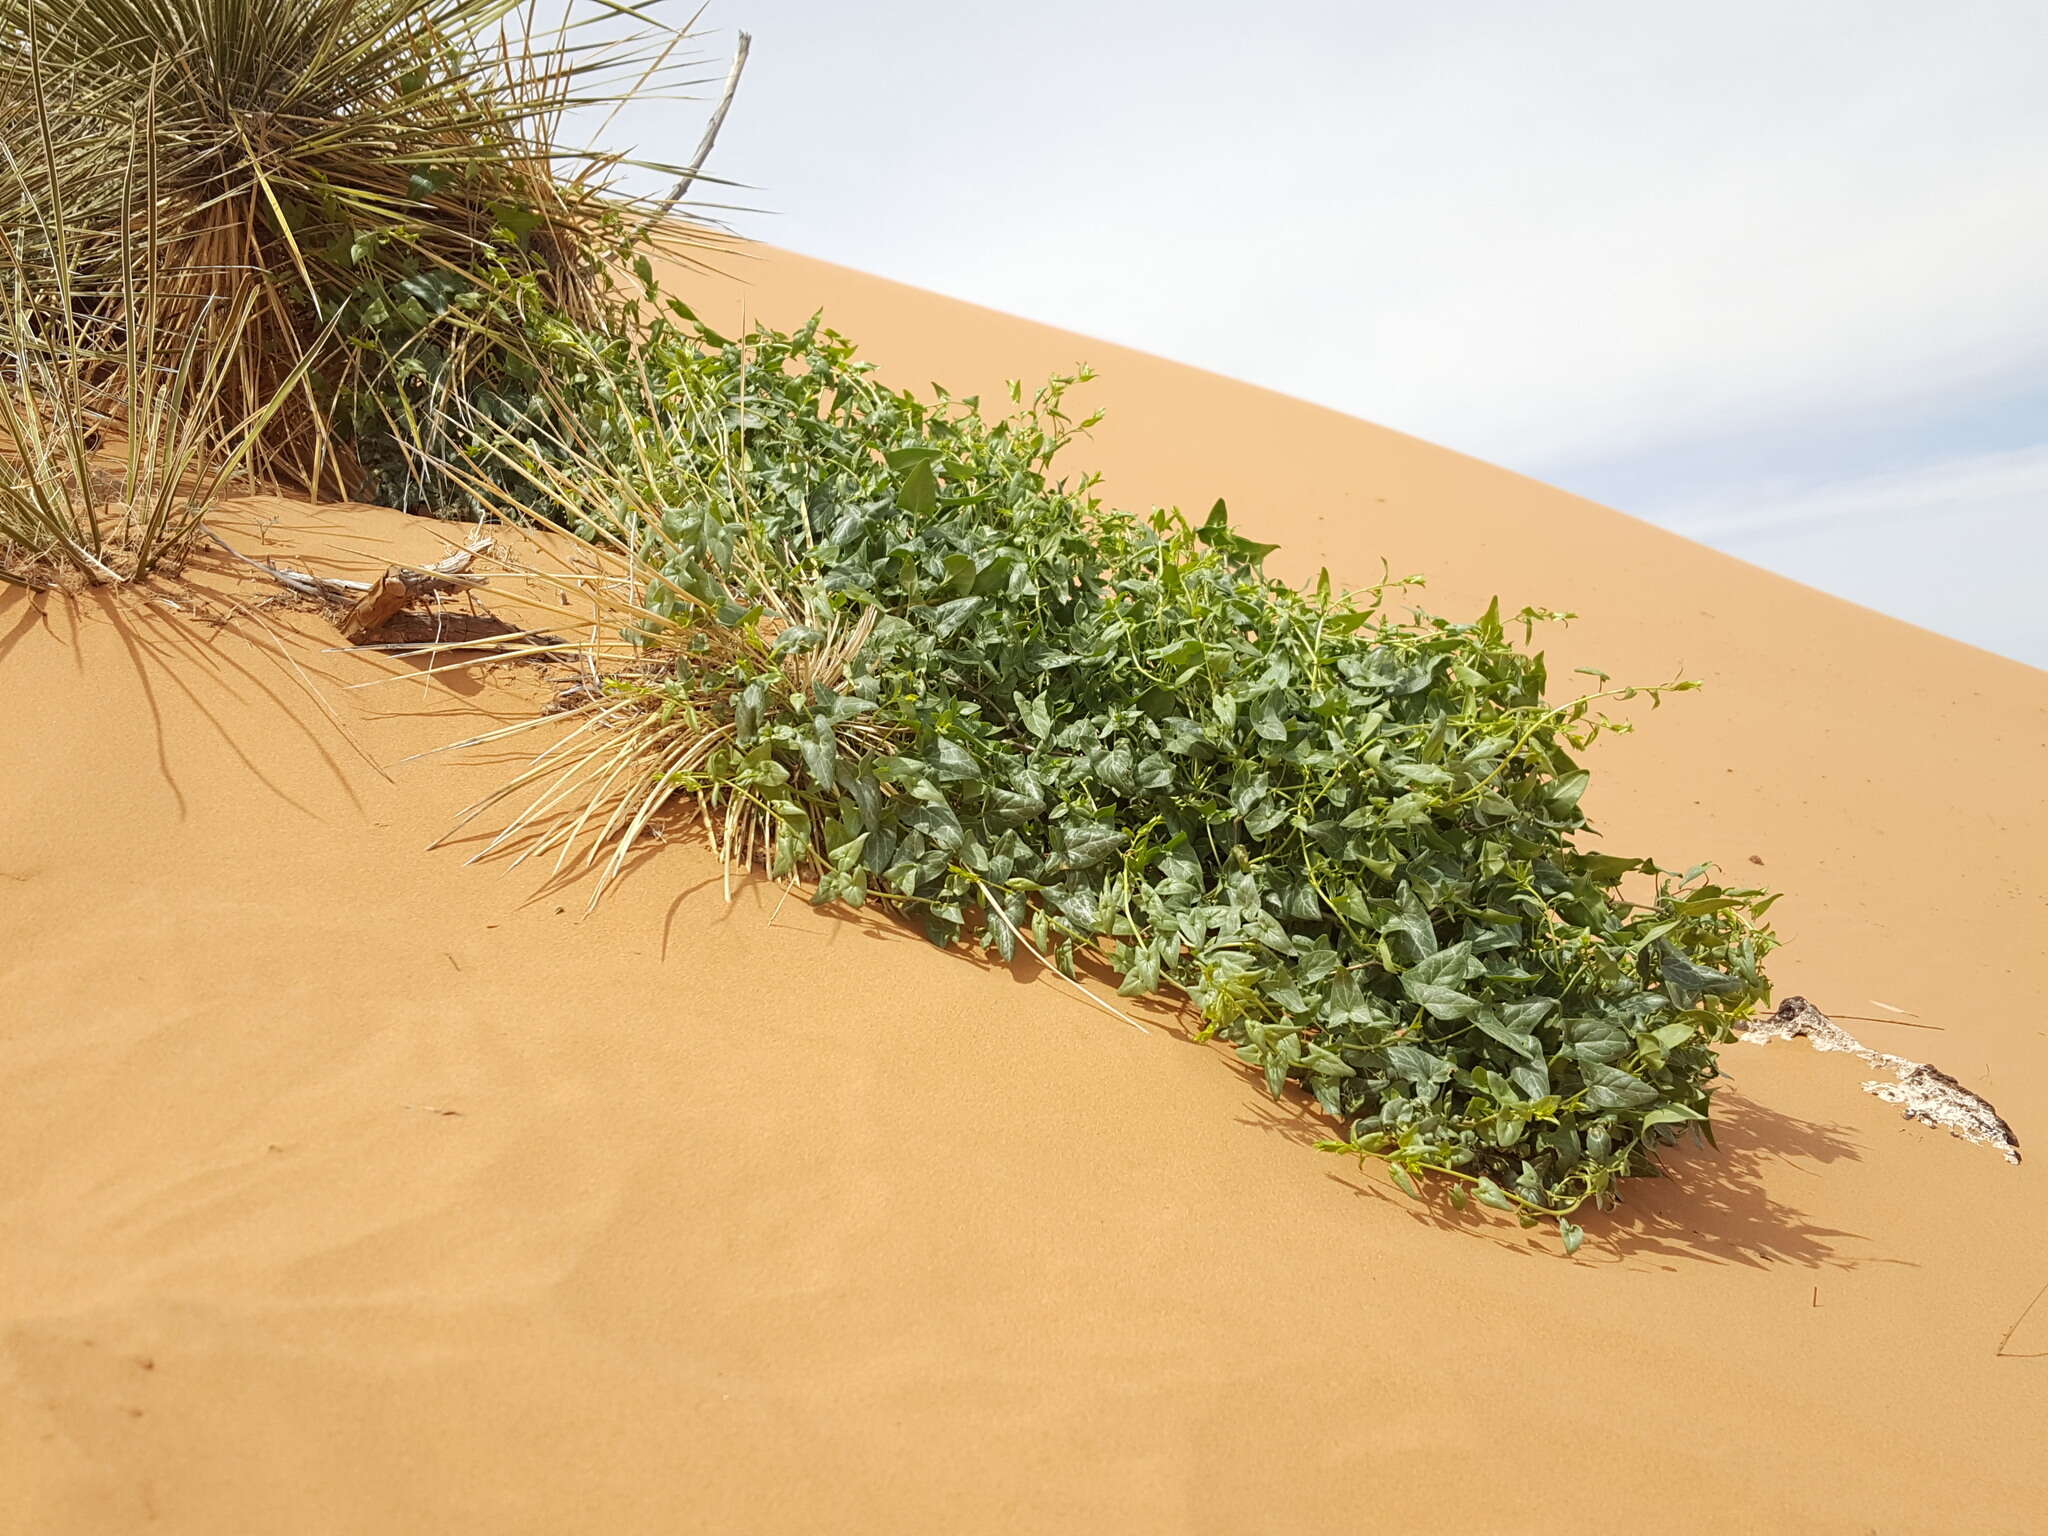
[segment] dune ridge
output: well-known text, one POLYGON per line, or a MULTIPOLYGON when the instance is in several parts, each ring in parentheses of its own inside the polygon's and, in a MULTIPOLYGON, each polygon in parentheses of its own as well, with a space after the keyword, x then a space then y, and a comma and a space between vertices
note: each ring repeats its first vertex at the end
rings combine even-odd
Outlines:
MULTIPOLYGON (((727 907, 709 851, 681 839, 648 852, 605 904, 427 846, 506 766, 491 753, 402 761, 541 703, 539 682, 511 668, 421 681, 402 660, 342 652, 318 615, 245 609, 275 590, 203 557, 182 608, 0 596, 0 672, 18 714, 0 794, 0 1085, 0 1529, 51 1531, 1250 1530, 1371 1518, 1469 1530, 2038 1530, 2048 1512, 2048 1473, 2023 1443, 2048 1406, 2047 1232, 2037 1166, 2011 1168, 1860 1093, 1850 1064, 1784 1046, 1730 1054, 1717 1155, 1689 1154, 1601 1219, 1575 1262, 1507 1221, 1414 1205, 1372 1174, 1311 1150, 1322 1124, 1159 1015, 1139 1036, 1033 972, 937 952, 896 925, 810 909, 754 884, 727 907)), ((1590 809, 1614 850, 1746 865, 1786 892, 1774 975, 1883 1050, 1933 1060, 1993 1098, 2023 1139, 2043 1120, 2047 675, 1883 619, 1497 468, 1266 392, 779 252, 732 259, 745 284, 679 281, 707 319, 794 322, 819 305, 898 381, 983 390, 1090 360, 1111 415, 1082 453, 1124 505, 1226 499, 1290 576, 1428 572, 1430 608, 1475 614, 1493 593, 1585 615, 1549 642, 1554 665, 1709 684, 1598 751, 1590 809)), ((251 499, 224 523, 239 548, 355 577, 438 556, 459 530, 382 512, 251 499)))

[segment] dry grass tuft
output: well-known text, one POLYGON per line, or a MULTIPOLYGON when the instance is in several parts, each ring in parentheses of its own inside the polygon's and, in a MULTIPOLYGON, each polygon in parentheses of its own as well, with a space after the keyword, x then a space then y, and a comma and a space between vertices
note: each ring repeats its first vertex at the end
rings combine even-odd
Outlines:
MULTIPOLYGON (((823 863, 810 830, 791 827, 742 785, 702 770, 734 740, 738 715, 731 663, 742 656, 779 675, 790 691, 842 687, 879 617, 871 607, 850 622, 841 611, 822 612, 777 582, 786 563, 745 543, 757 521, 741 504, 741 475, 708 472, 703 424, 678 417, 683 402, 672 397, 600 444, 566 429, 535 445, 478 427, 477 442, 541 495, 514 503, 479 466, 442 465, 484 504, 544 532, 543 553, 517 560, 518 571, 549 597, 540 611, 577 613, 587 635, 571 678, 549 713, 452 744, 447 750, 481 749, 538 729, 561 733, 506 782, 463 811, 445 841, 480 821, 507 811, 471 862, 512 850, 512 865, 550 857, 557 877, 596 873, 588 904, 595 908, 643 836, 689 807, 722 860, 727 879, 760 866, 780 878, 803 879, 823 863), (664 524, 671 507, 718 500, 741 535, 733 567, 747 582, 748 609, 721 611, 669 585, 660 573, 678 547, 664 524), (805 649, 781 653, 779 637, 805 625, 824 633, 805 649), (534 501, 575 511, 576 526, 533 508, 534 501)), ((855 721, 844 728, 843 744, 852 754, 889 749, 887 733, 855 721)), ((563 407, 549 415, 572 424, 577 414, 563 407)))

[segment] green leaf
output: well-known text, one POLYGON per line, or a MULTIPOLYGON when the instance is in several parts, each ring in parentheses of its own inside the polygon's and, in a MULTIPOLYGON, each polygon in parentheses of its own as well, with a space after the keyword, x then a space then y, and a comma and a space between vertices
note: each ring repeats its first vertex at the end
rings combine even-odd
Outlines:
POLYGON ((1404 978, 1420 983, 1454 984, 1481 973, 1482 968, 1474 961, 1470 942, 1466 941, 1423 956, 1405 973, 1404 978))
POLYGON ((1303 1065, 1319 1077, 1342 1079, 1356 1076, 1356 1069, 1339 1057, 1319 1045, 1312 1043, 1306 1048, 1303 1065))
POLYGON ((1589 1106, 1599 1109, 1637 1109, 1656 1102, 1659 1096, 1654 1087, 1622 1069, 1596 1062, 1586 1062, 1581 1064, 1581 1073, 1587 1085, 1586 1101, 1589 1106))
POLYGON ((1571 1047, 1573 1056, 1581 1063, 1611 1064, 1628 1055, 1633 1046, 1633 1040, 1621 1024, 1611 1019, 1593 1017, 1568 1019, 1563 1028, 1564 1038, 1571 1047))
POLYGON ((1518 1000, 1504 1005, 1501 1010, 1502 1021, 1512 1030, 1524 1033, 1532 1032, 1557 1006, 1556 1000, 1545 995, 1518 1000))
POLYGON ((1471 1014, 1474 1023, 1488 1035, 1506 1045, 1518 1055, 1532 1062, 1540 1061, 1545 1053, 1542 1044, 1534 1037, 1509 1027, 1491 1009, 1479 1008, 1471 1014))
POLYGON ((1684 1023, 1674 1023, 1651 1030, 1645 1038, 1653 1042, 1666 1053, 1690 1042, 1696 1035, 1696 1031, 1692 1025, 1684 1023))
POLYGON ((1398 1044, 1385 1047, 1385 1054, 1396 1075, 1418 1085, 1428 1084, 1449 1076, 1451 1068, 1447 1061, 1422 1048, 1405 1044, 1398 1044))
POLYGON ((805 764, 813 780, 819 787, 829 790, 834 786, 837 760, 836 740, 832 723, 827 717, 814 717, 801 749, 805 764))
POLYGON ((937 510, 937 480, 929 459, 919 459, 904 472, 897 491, 896 504, 903 510, 921 518, 930 518, 937 510))
POLYGON ((1489 1177, 1483 1176, 1477 1179, 1473 1187, 1474 1198, 1481 1204, 1503 1211, 1513 1211, 1517 1208, 1513 1200, 1489 1177))
POLYGON ((1555 780, 1548 791, 1547 798, 1554 815, 1565 815, 1575 810, 1590 780, 1590 774, 1584 770, 1576 770, 1555 780))
POLYGON ((1648 859, 1619 857, 1600 853, 1584 852, 1577 855, 1577 863, 1601 885, 1612 885, 1625 874, 1633 872, 1654 872, 1654 863, 1648 859))
POLYGON ((1275 696, 1267 693, 1261 700, 1253 715, 1254 732, 1263 739, 1276 742, 1285 742, 1289 735, 1289 725, 1275 696))
POLYGON ((1046 803, 1043 794, 1033 782, 1026 780, 1021 791, 998 786, 991 791, 990 803, 997 820, 1005 825, 1015 827, 1027 826, 1045 813, 1046 803))
POLYGON ((947 783, 975 783, 981 780, 982 770, 974 755, 961 744, 948 738, 941 737, 934 742, 927 760, 937 781, 947 783))
POLYGON ((1658 939, 1655 945, 1659 975, 1665 988, 1680 1008, 1689 1008, 1702 996, 1720 996, 1740 992, 1744 984, 1739 978, 1716 972, 1696 964, 1666 940, 1658 939))
POLYGON ((1403 989, 1409 999, 1426 1009, 1431 1016, 1441 1020, 1463 1019, 1475 1013, 1481 1006, 1478 999, 1452 988, 1432 983, 1414 981, 1410 972, 1402 977, 1403 989))
POLYGON ((1642 1126, 1646 1129, 1659 1125, 1704 1122, 1708 1116, 1688 1106, 1679 1104, 1663 1104, 1648 1111, 1642 1118, 1642 1126))
POLYGON ((1063 865, 1069 870, 1083 870, 1093 868, 1108 860, 1121 846, 1122 834, 1114 828, 1093 824, 1079 824, 1068 830, 1063 840, 1063 865))
POLYGON ((1255 569, 1279 545, 1259 543, 1236 534, 1229 526, 1226 504, 1220 497, 1213 505, 1207 518, 1197 533, 1204 544, 1255 569))
POLYGON ((1385 923, 1382 932, 1402 934, 1411 945, 1418 960, 1434 954, 1438 951, 1438 942, 1429 913, 1411 887, 1403 882, 1398 909, 1385 923))
POLYGON ((980 597, 966 596, 935 605, 931 610, 933 632, 940 640, 951 639, 983 605, 986 600, 980 597))

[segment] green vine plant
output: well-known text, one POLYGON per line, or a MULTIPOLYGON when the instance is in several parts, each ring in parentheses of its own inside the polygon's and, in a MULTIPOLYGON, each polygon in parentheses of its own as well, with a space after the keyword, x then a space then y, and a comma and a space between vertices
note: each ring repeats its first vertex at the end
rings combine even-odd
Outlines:
POLYGON ((1470 623, 1394 610, 1413 578, 1346 593, 1326 575, 1300 589, 1266 575, 1267 546, 1238 531, 1220 502, 1199 522, 1169 510, 1138 517, 1102 505, 1091 477, 1057 478, 1054 459, 1095 420, 1068 414, 1075 373, 988 415, 976 399, 893 391, 820 323, 727 339, 674 303, 634 339, 569 342, 556 373, 578 383, 545 411, 551 437, 474 420, 467 462, 442 466, 477 497, 576 534, 611 556, 605 579, 562 576, 607 628, 566 731, 473 815, 516 804, 497 840, 599 872, 594 901, 655 817, 693 807, 729 866, 809 885, 814 903, 880 904, 916 915, 935 944, 976 943, 1007 960, 1022 945, 1067 973, 1099 955, 1131 998, 1159 993, 1187 1002, 1278 1094, 1295 1082, 1332 1118, 1325 1149, 1383 1162, 1393 1183, 1556 1223, 1568 1253, 1580 1246, 1582 1206, 1606 1207, 1687 1131, 1708 1139, 1717 1047, 1766 994, 1769 894, 1583 847, 1588 775, 1572 755, 1629 724, 1603 707, 1695 686, 1589 687, 1555 703, 1534 629, 1569 615, 1494 605, 1470 623))

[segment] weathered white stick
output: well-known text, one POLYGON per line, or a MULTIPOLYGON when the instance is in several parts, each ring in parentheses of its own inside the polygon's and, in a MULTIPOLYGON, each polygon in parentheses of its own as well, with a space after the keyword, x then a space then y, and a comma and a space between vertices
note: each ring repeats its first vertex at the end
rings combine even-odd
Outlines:
MULTIPOLYGON (((202 531, 213 544, 232 558, 265 574, 290 590, 324 601, 354 604, 382 583, 335 578, 324 578, 252 558, 235 549, 209 528, 202 527, 202 531)), ((433 577, 463 577, 462 585, 482 585, 486 578, 464 576, 475 559, 492 548, 492 540, 481 537, 441 560, 425 567, 411 568, 433 577)))
POLYGON ((1805 1037, 1816 1050, 1847 1052, 1875 1069, 1890 1073, 1894 1080, 1864 1082, 1864 1091, 1901 1106, 1906 1117, 1940 1128, 1968 1141, 1992 1146, 2014 1165, 2021 1161, 2017 1135, 1989 1102, 1934 1066, 1870 1049, 1802 997, 1785 997, 1774 1014, 1738 1026, 1741 1039, 1759 1045, 1774 1040, 1805 1037))
POLYGON ((643 227, 647 227, 666 217, 683 197, 703 170, 734 99, 749 55, 751 40, 750 33, 739 31, 734 57, 719 102, 712 114, 694 157, 669 195, 643 227))

